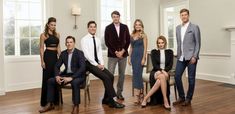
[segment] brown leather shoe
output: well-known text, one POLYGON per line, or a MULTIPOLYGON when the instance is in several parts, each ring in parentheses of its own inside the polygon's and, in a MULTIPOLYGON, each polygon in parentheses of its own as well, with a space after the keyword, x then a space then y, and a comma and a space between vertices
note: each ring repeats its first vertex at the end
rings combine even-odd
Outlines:
POLYGON ((186 106, 191 105, 191 100, 187 99, 182 103, 182 106, 186 106))
POLYGON ((180 98, 174 102, 173 101, 173 105, 177 105, 182 103, 186 100, 180 98))
POLYGON ((48 103, 46 106, 39 110, 40 113, 43 113, 54 109, 55 108, 53 104, 48 103))
POLYGON ((73 114, 79 114, 79 106, 78 105, 74 105, 73 108, 72 112, 70 113, 73 114))

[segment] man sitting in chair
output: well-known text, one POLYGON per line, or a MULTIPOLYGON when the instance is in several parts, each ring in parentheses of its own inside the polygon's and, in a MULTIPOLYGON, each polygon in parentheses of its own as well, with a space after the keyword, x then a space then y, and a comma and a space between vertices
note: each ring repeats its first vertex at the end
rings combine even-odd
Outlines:
POLYGON ((53 100, 54 102, 54 90, 56 85, 58 84, 63 86, 69 83, 71 83, 72 89, 72 100, 74 105, 73 108, 72 114, 77 114, 79 113, 80 95, 80 86, 83 82, 85 79, 85 72, 86 68, 85 63, 85 58, 83 52, 75 48, 75 38, 72 36, 68 36, 66 39, 66 44, 67 49, 62 52, 56 64, 55 69, 55 77, 48 80, 48 95, 47 100, 48 104, 43 109, 39 111, 41 113, 54 109, 53 100), (62 65, 63 63, 65 67, 65 69, 61 74, 60 72, 60 68, 62 65))
POLYGON ((86 69, 96 76, 97 77, 102 80, 103 83, 105 88, 104 96, 102 102, 102 104, 105 104, 112 108, 124 108, 125 105, 122 104, 115 101, 114 100, 113 98, 117 96, 113 86, 114 77, 112 73, 111 73, 104 67, 104 63, 102 55, 102 49, 100 40, 95 36, 96 30, 96 26, 97 28, 95 21, 89 21, 87 25, 88 30, 88 34, 81 39, 81 46, 85 56, 86 60, 86 69))

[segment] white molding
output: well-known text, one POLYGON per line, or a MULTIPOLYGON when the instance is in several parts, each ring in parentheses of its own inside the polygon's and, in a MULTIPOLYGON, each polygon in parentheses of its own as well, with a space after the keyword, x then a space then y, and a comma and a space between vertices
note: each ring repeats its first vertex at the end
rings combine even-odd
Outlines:
POLYGON ((13 84, 7 85, 7 89, 6 92, 14 91, 23 90, 31 89, 36 88, 40 88, 42 83, 41 81, 36 81, 38 82, 27 82, 23 83, 13 84))
POLYGON ((5 56, 5 63, 9 63, 24 62, 38 62, 36 61, 40 62, 40 56, 38 55, 34 55, 36 56, 5 56))
POLYGON ((5 91, 4 90, 0 90, 0 96, 3 95, 5 95, 5 91))
POLYGON ((231 54, 227 53, 201 53, 200 56, 205 56, 218 57, 231 57, 231 54))
POLYGON ((201 79, 206 80, 219 82, 226 83, 235 84, 235 83, 232 83, 233 78, 232 80, 231 76, 221 75, 214 74, 202 73, 197 73, 196 76, 197 74, 196 78, 199 79, 201 79))

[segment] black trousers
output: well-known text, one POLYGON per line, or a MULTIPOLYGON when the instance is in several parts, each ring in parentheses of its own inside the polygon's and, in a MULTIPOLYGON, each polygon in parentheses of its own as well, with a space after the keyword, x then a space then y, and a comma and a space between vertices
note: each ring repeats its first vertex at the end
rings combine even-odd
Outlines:
MULTIPOLYGON (((41 97, 40 104, 41 106, 45 106, 47 103, 47 98, 48 84, 47 86, 48 79, 53 78, 55 76, 54 73, 54 68, 57 61, 57 51, 51 50, 45 50, 44 55, 44 60, 46 68, 44 69, 43 70, 42 84, 41 93, 41 97)), ((58 103, 59 105, 59 94, 57 89, 56 86, 54 90, 55 94, 55 98, 53 102, 53 103, 57 105, 58 103)))
MULTIPOLYGON (((74 79, 70 82, 72 87, 72 100, 74 105, 79 105, 80 103, 80 85, 84 82, 85 78, 76 78, 74 79)), ((53 103, 51 102, 53 102, 55 98, 55 94, 54 92, 55 86, 58 86, 58 83, 56 82, 56 78, 50 78, 48 81, 48 87, 47 102, 53 103)))
POLYGON ((98 67, 91 64, 87 61, 86 62, 86 69, 94 75, 100 79, 101 79, 105 88, 104 96, 103 100, 112 100, 114 96, 115 98, 116 94, 115 90, 113 86, 114 78, 113 74, 109 72, 106 68, 103 70, 99 69, 98 67))

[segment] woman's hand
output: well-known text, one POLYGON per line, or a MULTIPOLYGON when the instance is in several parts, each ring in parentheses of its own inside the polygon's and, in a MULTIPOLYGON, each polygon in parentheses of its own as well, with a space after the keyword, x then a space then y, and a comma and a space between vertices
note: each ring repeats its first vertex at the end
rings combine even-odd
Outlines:
POLYGON ((132 58, 128 57, 128 64, 131 65, 131 59, 132 58))
POLYGON ((145 65, 145 61, 147 60, 143 59, 142 58, 141 64, 142 66, 145 65))
POLYGON ((41 66, 44 70, 46 67, 45 66, 45 62, 41 62, 41 66))

